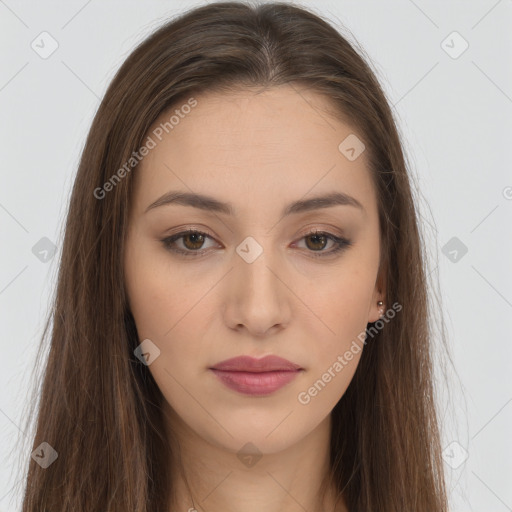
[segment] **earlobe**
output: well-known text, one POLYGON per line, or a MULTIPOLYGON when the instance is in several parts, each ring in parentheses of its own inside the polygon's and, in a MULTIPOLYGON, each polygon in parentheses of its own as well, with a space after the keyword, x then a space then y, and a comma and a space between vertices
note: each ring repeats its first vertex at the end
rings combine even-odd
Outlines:
POLYGON ((384 316, 385 306, 384 302, 381 300, 375 302, 376 306, 377 314, 375 314, 375 310, 372 306, 368 321, 369 323, 373 323, 375 322, 384 316))
POLYGON ((374 293, 372 299, 372 304, 370 309, 368 322, 372 323, 377 321, 383 317, 385 312, 386 306, 382 299, 386 296, 385 291, 383 286, 383 282, 382 273, 380 273, 378 277, 374 293))
POLYGON ((382 318, 384 315, 384 305, 383 301, 378 301, 377 303, 379 315, 379 318, 382 318))

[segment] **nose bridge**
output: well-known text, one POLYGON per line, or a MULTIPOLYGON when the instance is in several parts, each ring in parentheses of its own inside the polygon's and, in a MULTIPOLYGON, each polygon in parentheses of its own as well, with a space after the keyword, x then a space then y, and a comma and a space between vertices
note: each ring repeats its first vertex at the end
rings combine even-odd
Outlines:
POLYGON ((288 305, 287 289, 279 275, 281 271, 280 259, 276 249, 271 247, 272 243, 270 237, 260 237, 259 241, 252 237, 247 237, 236 249, 236 261, 234 270, 231 274, 231 279, 235 280, 232 287, 230 296, 231 306, 229 310, 233 312, 234 316, 230 321, 239 324, 244 324, 249 330, 264 332, 276 324, 287 323, 288 305))
POLYGON ((280 291, 279 289, 281 284, 276 276, 278 264, 277 262, 278 258, 275 249, 271 247, 271 237, 259 238, 259 243, 254 237, 248 237, 238 246, 236 251, 239 259, 237 262, 237 274, 241 276, 242 291, 245 287, 251 298, 258 299, 273 300, 280 291))

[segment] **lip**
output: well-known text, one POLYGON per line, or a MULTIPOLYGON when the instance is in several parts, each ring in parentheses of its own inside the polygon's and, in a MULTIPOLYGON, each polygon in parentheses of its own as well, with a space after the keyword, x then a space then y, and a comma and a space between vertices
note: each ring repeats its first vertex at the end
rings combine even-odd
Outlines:
POLYGON ((303 369, 299 365, 274 355, 270 355, 263 358, 258 359, 248 356, 241 356, 222 361, 209 369, 220 379, 220 381, 229 388, 241 393, 249 395, 267 395, 272 393, 283 387, 297 376, 303 369))
POLYGON ((259 359, 249 356, 240 356, 229 359, 216 364, 211 369, 226 371, 251 372, 291 371, 294 371, 303 369, 299 365, 277 356, 273 355, 269 355, 259 359))

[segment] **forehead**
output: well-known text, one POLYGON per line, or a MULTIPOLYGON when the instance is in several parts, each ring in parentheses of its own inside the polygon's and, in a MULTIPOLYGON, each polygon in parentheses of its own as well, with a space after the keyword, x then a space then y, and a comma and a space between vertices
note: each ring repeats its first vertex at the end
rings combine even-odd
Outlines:
POLYGON ((309 193, 314 194, 335 189, 357 197, 370 210, 375 200, 373 186, 364 150, 355 160, 348 159, 340 148, 340 143, 353 136, 362 141, 362 136, 356 133, 351 125, 334 116, 334 108, 327 98, 311 91, 286 85, 265 90, 243 90, 227 93, 209 93, 193 96, 194 108, 183 107, 192 104, 187 97, 159 116, 146 135, 154 140, 155 146, 141 162, 135 172, 137 202, 141 208, 168 190, 181 190, 214 195, 237 206, 246 207, 257 201, 261 204, 271 201, 280 205, 287 199, 293 200, 309 193))
POLYGON ((189 113, 178 116, 172 114, 184 110, 187 100, 183 100, 161 115, 154 123, 152 129, 160 129, 164 138, 172 133, 172 140, 182 148, 194 148, 214 145, 217 154, 225 152, 234 160, 251 153, 262 155, 268 154, 275 158, 280 155, 289 158, 294 155, 298 157, 316 149, 325 151, 337 149, 337 139, 344 134, 353 133, 354 129, 339 119, 339 115, 335 119, 333 106, 325 97, 306 89, 299 89, 294 86, 285 85, 264 90, 244 89, 227 93, 209 92, 195 97, 196 104, 189 113), (175 124, 166 128, 165 123, 172 117, 175 124), (301 144, 305 141, 310 141, 305 145, 301 144))

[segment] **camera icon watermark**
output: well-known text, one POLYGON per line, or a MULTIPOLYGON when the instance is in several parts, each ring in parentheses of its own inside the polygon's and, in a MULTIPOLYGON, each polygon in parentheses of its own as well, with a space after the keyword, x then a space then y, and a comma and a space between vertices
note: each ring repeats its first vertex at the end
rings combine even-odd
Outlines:
POLYGON ((256 241, 252 236, 247 237, 237 246, 236 251, 247 263, 252 263, 262 254, 263 250, 262 246, 256 241))
POLYGON ((262 458, 262 454, 260 450, 252 443, 248 442, 238 451, 237 456, 240 461, 247 467, 251 468, 262 458))
POLYGON ((354 161, 363 153, 366 148, 363 142, 354 134, 350 134, 339 144, 338 148, 341 153, 350 161, 354 161))
POLYGON ((56 39, 52 35, 45 31, 42 31, 31 43, 31 48, 43 59, 47 59, 58 49, 59 45, 56 39))
POLYGON ((469 456, 469 454, 465 448, 461 444, 456 441, 453 441, 443 450, 442 455, 443 460, 453 469, 456 469, 462 465, 466 461, 469 456))
POLYGON ((161 352, 157 345, 153 343, 150 339, 144 339, 138 346, 134 351, 135 356, 144 364, 148 366, 154 362, 160 355, 161 352))
POLYGON ((469 44, 465 38, 457 31, 452 31, 441 43, 441 48, 453 59, 457 59, 469 48, 469 44))
POLYGON ((50 240, 46 237, 42 237, 32 248, 32 252, 41 262, 46 263, 52 259, 56 251, 56 245, 50 240))
POLYGON ((35 461, 44 469, 48 468, 58 457, 58 453, 50 444, 46 442, 42 442, 31 454, 31 458, 35 461))
POLYGON ((442 252, 450 261, 457 264, 468 251, 468 248, 460 239, 456 237, 452 237, 442 248, 442 252))

